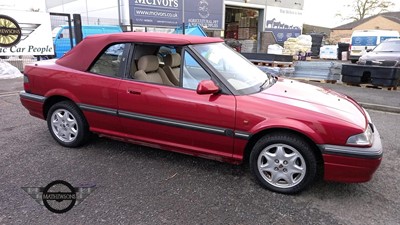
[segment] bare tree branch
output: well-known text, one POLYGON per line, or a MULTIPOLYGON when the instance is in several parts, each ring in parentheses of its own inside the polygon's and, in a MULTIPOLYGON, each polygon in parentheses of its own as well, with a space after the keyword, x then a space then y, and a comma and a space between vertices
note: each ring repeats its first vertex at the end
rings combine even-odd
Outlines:
POLYGON ((380 13, 387 12, 390 7, 394 6, 394 3, 389 0, 353 0, 352 4, 348 4, 344 5, 344 7, 349 8, 351 8, 354 13, 346 15, 340 14, 342 13, 338 13, 336 14, 341 16, 343 20, 349 20, 356 21, 361 20, 367 17, 379 14, 380 13))

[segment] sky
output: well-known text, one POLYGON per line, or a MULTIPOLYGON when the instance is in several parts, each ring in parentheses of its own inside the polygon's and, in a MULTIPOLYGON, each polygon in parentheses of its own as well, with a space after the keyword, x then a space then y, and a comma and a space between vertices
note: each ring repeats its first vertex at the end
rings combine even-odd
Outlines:
MULTIPOLYGON (((346 10, 352 10, 342 6, 351 3, 351 0, 305 0, 304 5, 303 11, 304 19, 304 23, 306 24, 325 27, 331 28, 336 27, 351 21, 344 21, 340 18, 335 16, 337 13, 342 11, 343 14, 345 14, 346 10)), ((396 4, 390 11, 400 11, 400 2, 397 0, 392 0, 392 2, 396 4)))

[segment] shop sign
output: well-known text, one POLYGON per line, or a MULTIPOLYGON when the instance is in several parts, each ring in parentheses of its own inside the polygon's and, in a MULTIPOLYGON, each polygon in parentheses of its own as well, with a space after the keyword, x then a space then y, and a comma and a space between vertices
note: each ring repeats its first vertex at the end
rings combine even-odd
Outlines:
POLYGON ((302 34, 303 18, 303 11, 301 10, 285 8, 268 6, 266 16, 266 23, 265 31, 272 31, 278 43, 281 43, 292 37, 297 37, 302 34))
POLYGON ((223 23, 223 0, 192 0, 190 1, 185 1, 185 10, 184 15, 185 19, 185 23, 194 24, 198 24, 208 29, 215 30, 222 30, 223 26, 222 21, 223 23))
POLYGON ((49 13, 35 12, 26 12, 10 10, 0 10, 0 56, 25 55, 53 55, 54 51, 51 32, 50 17, 49 13))
POLYGON ((179 0, 129 0, 130 16, 134 25, 145 26, 159 26, 174 27, 179 26, 184 22, 187 24, 198 24, 209 29, 223 29, 223 0, 193 0, 189 1, 179 0))
POLYGON ((182 4, 183 0, 129 0, 130 18, 132 19, 132 23, 136 25, 151 26, 179 26, 182 22, 182 4))

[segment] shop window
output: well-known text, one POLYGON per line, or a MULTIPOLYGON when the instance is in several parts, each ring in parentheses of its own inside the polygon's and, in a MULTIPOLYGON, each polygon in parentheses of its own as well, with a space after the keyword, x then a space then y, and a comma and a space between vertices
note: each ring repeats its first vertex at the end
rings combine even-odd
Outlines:
POLYGON ((255 9, 246 9, 242 8, 226 7, 225 22, 226 20, 225 35, 226 43, 237 50, 243 52, 256 52, 257 50, 258 28, 259 10, 255 9))

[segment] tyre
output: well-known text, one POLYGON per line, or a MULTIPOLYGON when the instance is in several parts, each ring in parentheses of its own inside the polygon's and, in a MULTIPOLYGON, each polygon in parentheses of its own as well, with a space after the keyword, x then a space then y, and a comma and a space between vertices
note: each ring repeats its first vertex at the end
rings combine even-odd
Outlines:
POLYGON ((89 127, 87 122, 84 116, 77 106, 73 103, 69 101, 63 101, 55 104, 50 108, 47 118, 47 122, 48 128, 53 138, 61 145, 67 147, 78 147, 86 143, 90 136, 89 127))
POLYGON ((351 60, 351 63, 355 64, 358 60, 351 60))
POLYGON ((280 193, 289 194, 294 194, 303 190, 313 182, 316 176, 317 168, 317 160, 309 144, 299 136, 287 133, 274 133, 265 136, 256 143, 250 155, 250 165, 251 171, 264 188, 280 193))

